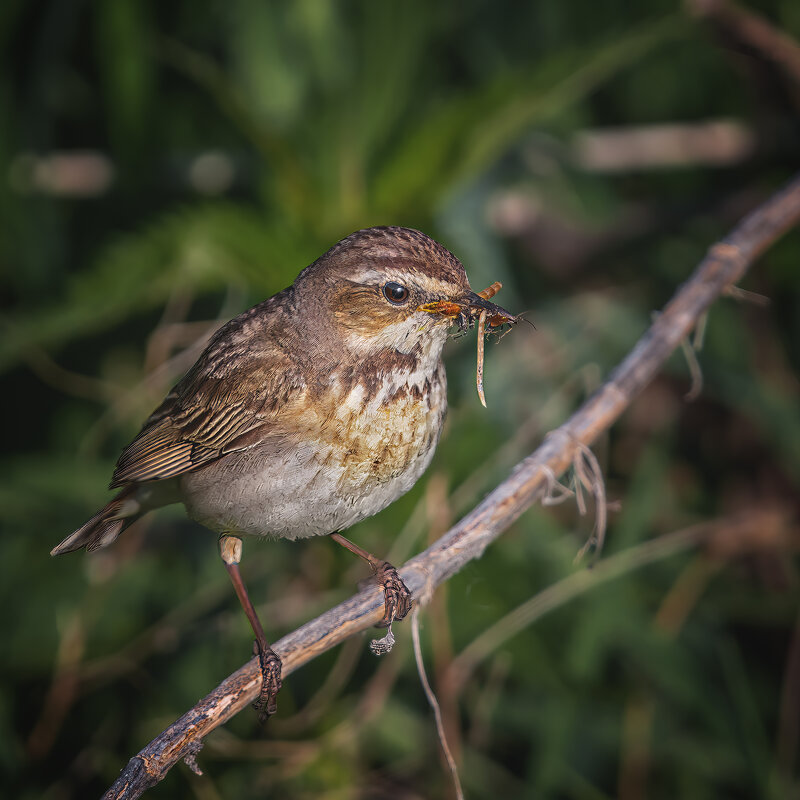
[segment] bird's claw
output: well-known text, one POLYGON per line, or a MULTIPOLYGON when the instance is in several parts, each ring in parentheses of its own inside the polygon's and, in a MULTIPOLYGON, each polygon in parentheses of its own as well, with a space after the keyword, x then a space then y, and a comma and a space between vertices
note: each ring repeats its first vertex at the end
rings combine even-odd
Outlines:
POLYGON ((259 660, 262 677, 262 683, 258 699, 253 704, 253 708, 259 713, 259 722, 264 723, 277 709, 277 702, 276 697, 282 686, 281 676, 282 662, 275 652, 270 648, 263 649, 256 644, 257 653, 259 660))
POLYGON ((375 576, 384 593, 385 599, 385 611, 384 616, 376 627, 389 627, 393 621, 403 619, 411 609, 413 602, 412 594, 398 574, 396 569, 389 562, 383 562, 376 570, 375 576))

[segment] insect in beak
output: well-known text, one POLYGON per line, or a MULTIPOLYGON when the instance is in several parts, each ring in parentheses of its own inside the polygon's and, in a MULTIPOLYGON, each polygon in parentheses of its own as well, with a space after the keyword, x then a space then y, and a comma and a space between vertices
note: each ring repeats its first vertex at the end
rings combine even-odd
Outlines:
POLYGON ((492 329, 498 328, 505 324, 513 325, 518 321, 516 317, 501 307, 488 301, 503 287, 499 281, 478 293, 470 292, 457 301, 437 301, 420 306, 420 310, 441 315, 453 320, 463 332, 474 326, 477 319, 478 329, 478 339, 476 381, 479 398, 483 406, 486 406, 483 384, 484 342, 486 324, 492 329))
POLYGON ((486 312, 486 320, 491 328, 495 328, 507 323, 514 324, 517 320, 515 316, 501 307, 488 301, 502 288, 502 283, 496 282, 479 293, 469 292, 456 300, 442 300, 429 303, 420 306, 420 310, 446 317, 455 321, 463 331, 471 328, 482 313, 486 312))

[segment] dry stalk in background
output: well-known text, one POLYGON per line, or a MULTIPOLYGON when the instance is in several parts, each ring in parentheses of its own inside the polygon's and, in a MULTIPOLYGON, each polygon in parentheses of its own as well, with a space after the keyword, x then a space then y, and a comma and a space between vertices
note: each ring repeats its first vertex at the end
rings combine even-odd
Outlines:
MULTIPOLYGON (((546 437, 541 446, 513 469, 511 475, 488 495, 478 506, 426 550, 407 562, 400 573, 419 604, 426 603, 435 587, 460 570, 467 562, 481 557, 484 550, 528 508, 552 489, 553 477, 566 471, 594 440, 611 426, 697 324, 712 302, 740 279, 754 260, 785 232, 800 221, 800 174, 749 215, 723 240, 712 246, 689 280, 679 290, 604 384, 563 425, 546 437)), ((259 662, 254 657, 134 756, 104 796, 106 800, 120 800, 139 797, 145 790, 159 782, 176 762, 187 757, 191 767, 205 736, 246 707, 257 697, 261 682, 259 662)), ((282 659, 284 678, 323 652, 377 623, 383 614, 383 592, 377 587, 368 588, 279 640, 273 647, 282 659)))
POLYGON ((753 49, 761 58, 778 66, 783 74, 796 84, 800 84, 800 46, 793 38, 773 25, 765 18, 730 0, 687 0, 686 4, 689 11, 698 17, 707 20, 736 42, 753 49))

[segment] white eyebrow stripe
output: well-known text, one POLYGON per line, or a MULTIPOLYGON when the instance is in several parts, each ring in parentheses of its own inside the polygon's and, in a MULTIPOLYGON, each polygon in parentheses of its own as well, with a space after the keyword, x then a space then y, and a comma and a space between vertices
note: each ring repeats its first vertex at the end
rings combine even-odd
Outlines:
POLYGON ((358 283, 367 284, 378 283, 386 279, 388 271, 381 271, 373 269, 366 269, 354 274, 352 278, 354 282, 358 283))
POLYGON ((453 286, 452 284, 430 276, 418 274, 412 277, 408 272, 387 267, 381 270, 366 268, 353 274, 352 279, 355 283, 366 285, 381 285, 386 282, 392 281, 405 285, 412 285, 423 289, 427 292, 436 293, 446 296, 452 294, 453 286))

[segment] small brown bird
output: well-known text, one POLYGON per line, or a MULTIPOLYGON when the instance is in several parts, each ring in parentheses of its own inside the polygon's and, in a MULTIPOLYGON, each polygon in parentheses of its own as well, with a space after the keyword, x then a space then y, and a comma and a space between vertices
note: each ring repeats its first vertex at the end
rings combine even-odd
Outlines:
POLYGON ((182 501, 190 517, 219 534, 222 557, 255 634, 263 680, 257 707, 264 717, 275 711, 282 663, 270 647, 244 585, 239 567, 244 536, 299 538, 326 534, 369 563, 385 595, 384 627, 405 616, 411 606, 411 595, 393 567, 340 536, 339 532, 383 509, 411 488, 429 465, 441 432, 446 409, 446 380, 441 355, 450 324, 470 327, 476 318, 489 316, 492 325, 516 321, 512 315, 472 291, 462 264, 446 249, 419 231, 397 227, 376 227, 350 234, 300 273, 293 285, 231 320, 216 332, 203 354, 150 417, 119 459, 110 486, 121 490, 103 509, 51 551, 54 556, 84 547, 89 551, 110 545, 132 522, 154 508, 182 501))

